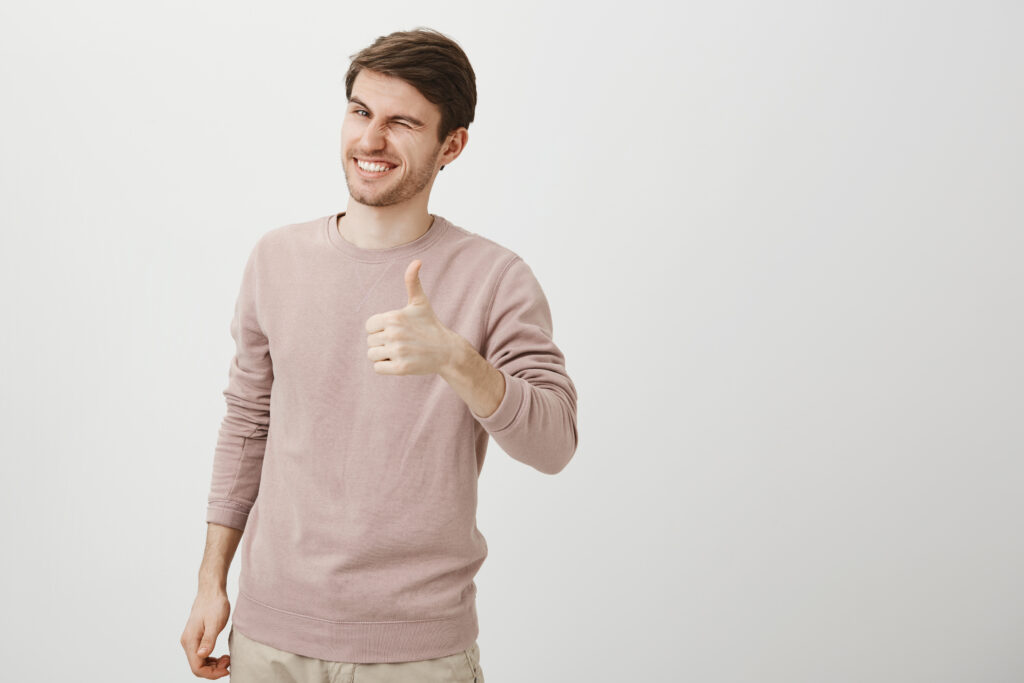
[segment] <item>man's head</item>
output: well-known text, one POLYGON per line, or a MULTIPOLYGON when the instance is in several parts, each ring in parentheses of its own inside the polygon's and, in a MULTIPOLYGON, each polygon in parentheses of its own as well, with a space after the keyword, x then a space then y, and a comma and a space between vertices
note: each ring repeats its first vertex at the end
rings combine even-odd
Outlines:
POLYGON ((476 101, 475 75, 466 55, 454 41, 435 30, 419 28, 379 37, 373 44, 354 55, 346 77, 347 106, 342 127, 342 162, 351 196, 358 202, 373 206, 385 206, 402 202, 430 187, 438 170, 458 156, 467 143, 469 125, 474 117, 476 101), (367 172, 357 167, 357 159, 381 162, 390 168, 382 173, 367 172))

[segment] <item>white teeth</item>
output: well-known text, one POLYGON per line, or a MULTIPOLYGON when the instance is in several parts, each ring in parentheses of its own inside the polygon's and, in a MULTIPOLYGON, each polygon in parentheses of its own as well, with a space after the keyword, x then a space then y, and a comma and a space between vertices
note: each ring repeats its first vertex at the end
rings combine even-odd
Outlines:
POLYGON ((364 162, 360 160, 357 160, 357 165, 364 170, 375 172, 379 172, 389 170, 389 166, 364 162))

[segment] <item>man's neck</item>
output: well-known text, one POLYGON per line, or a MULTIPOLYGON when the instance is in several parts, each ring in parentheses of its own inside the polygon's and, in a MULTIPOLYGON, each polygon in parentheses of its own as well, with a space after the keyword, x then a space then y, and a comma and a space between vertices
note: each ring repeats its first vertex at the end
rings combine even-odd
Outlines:
POLYGON ((358 247, 368 249, 383 249, 398 246, 415 240, 428 231, 435 217, 426 211, 426 206, 404 207, 373 207, 350 201, 345 213, 338 220, 338 229, 344 239, 358 247))

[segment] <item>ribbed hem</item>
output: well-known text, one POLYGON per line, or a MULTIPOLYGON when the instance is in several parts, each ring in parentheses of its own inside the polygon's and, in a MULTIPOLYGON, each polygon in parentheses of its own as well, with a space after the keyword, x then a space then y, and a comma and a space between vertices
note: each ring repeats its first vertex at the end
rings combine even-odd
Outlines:
POLYGON ((296 614, 274 608, 239 592, 232 618, 239 631, 253 640, 287 652, 334 662, 361 663, 390 663, 416 661, 447 656, 471 647, 479 636, 475 592, 471 593, 461 610, 453 616, 431 620, 376 622, 339 622, 296 614))

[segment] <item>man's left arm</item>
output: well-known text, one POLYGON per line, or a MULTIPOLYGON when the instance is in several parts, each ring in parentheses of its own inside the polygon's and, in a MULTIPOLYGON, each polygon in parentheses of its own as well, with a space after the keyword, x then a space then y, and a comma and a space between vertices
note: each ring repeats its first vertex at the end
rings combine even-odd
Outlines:
POLYGON ((553 340, 553 326, 549 304, 537 279, 525 261, 516 255, 498 279, 486 317, 484 341, 479 351, 457 334, 450 360, 439 373, 466 403, 474 416, 508 455, 548 475, 560 472, 574 455, 578 442, 576 388, 566 371, 564 355, 553 340))

